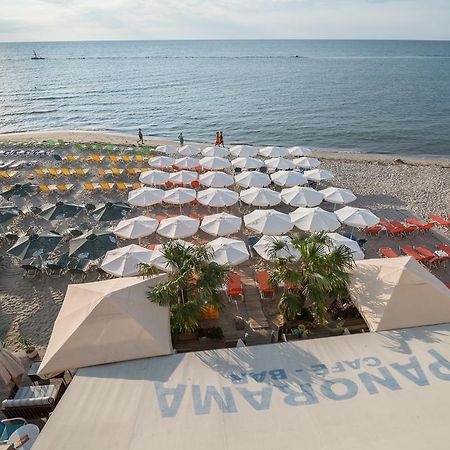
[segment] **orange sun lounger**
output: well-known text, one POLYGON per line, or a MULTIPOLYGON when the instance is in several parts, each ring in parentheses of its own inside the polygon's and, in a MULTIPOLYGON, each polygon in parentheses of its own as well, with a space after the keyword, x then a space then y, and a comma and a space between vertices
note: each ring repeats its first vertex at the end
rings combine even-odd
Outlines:
POLYGON ((431 220, 442 226, 449 227, 450 225, 450 220, 447 220, 440 216, 435 214, 430 214, 432 215, 429 215, 430 220, 431 220))
POLYGON ((434 223, 429 222, 427 223, 422 222, 419 220, 415 219, 411 217, 407 217, 406 220, 407 223, 413 225, 414 225, 420 229, 420 230, 425 231, 429 230, 434 227, 434 223))
POLYGON ((266 271, 259 271, 261 272, 256 272, 256 280, 258 285, 258 289, 262 300, 266 296, 264 295, 269 295, 273 297, 275 292, 274 288, 270 286, 269 281, 269 273, 266 271))
POLYGON ((233 296, 243 296, 243 290, 240 276, 236 273, 231 271, 227 279, 226 288, 226 292, 228 297, 230 298, 233 296))
POLYGON ((379 250, 380 257, 381 256, 387 258, 394 258, 399 256, 392 248, 388 247, 381 247, 379 250))
POLYGON ((426 258, 412 247, 413 246, 404 245, 399 247, 401 248, 400 249, 405 255, 413 257, 415 259, 420 262, 425 260, 426 258))

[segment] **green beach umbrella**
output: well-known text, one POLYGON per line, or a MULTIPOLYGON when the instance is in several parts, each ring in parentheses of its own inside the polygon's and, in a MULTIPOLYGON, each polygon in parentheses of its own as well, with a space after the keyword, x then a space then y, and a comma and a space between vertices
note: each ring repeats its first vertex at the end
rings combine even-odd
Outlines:
POLYGON ((14 207, 7 206, 9 207, 0 207, 0 224, 5 224, 12 220, 14 218, 18 216, 20 212, 20 210, 14 207))
POLYGON ((109 221, 121 220, 128 214, 131 209, 130 205, 124 202, 120 202, 112 203, 108 202, 96 208, 91 214, 95 220, 104 222, 109 221))
POLYGON ((117 238, 112 232, 105 230, 92 230, 71 240, 69 244, 69 256, 94 260, 102 257, 110 250, 117 248, 117 238))
POLYGON ((9 255, 15 256, 21 259, 26 259, 43 255, 43 254, 50 253, 54 250, 61 240, 62 236, 55 233, 46 233, 46 234, 26 236, 20 237, 12 247, 7 251, 9 255))
POLYGON ((24 183, 26 184, 16 184, 14 185, 9 189, 1 194, 5 199, 9 200, 16 197, 25 197, 29 195, 34 192, 35 188, 34 184, 28 183, 24 183))
POLYGON ((43 217, 48 220, 61 220, 73 217, 77 215, 83 208, 82 206, 76 204, 60 202, 58 202, 45 209, 39 214, 43 217))

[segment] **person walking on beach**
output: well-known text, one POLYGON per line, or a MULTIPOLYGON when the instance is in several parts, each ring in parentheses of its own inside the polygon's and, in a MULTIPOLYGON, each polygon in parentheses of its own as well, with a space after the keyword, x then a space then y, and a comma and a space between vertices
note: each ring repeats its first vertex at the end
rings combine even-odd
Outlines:
POLYGON ((220 144, 220 136, 218 130, 216 133, 215 146, 219 146, 220 144))
POLYGON ((182 146, 184 145, 184 139, 183 134, 181 131, 178 137, 178 139, 181 147, 182 146))
POLYGON ((143 145, 144 144, 143 133, 142 135, 142 131, 139 127, 138 134, 138 139, 137 143, 138 145, 141 144, 143 145))
POLYGON ((219 138, 219 146, 225 147, 224 146, 224 142, 223 133, 224 132, 220 131, 219 138))

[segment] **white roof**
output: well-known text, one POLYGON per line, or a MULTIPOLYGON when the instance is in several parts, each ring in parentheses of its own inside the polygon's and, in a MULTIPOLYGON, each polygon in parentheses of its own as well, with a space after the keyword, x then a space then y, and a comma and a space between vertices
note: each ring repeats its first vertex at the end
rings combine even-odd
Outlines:
POLYGON ((368 333, 285 343, 172 355, 80 369, 33 446, 33 450, 92 448, 98 450, 146 450, 150 448, 186 450, 238 450, 288 448, 351 450, 418 450, 447 448, 448 436, 450 385, 449 379, 450 351, 450 324, 379 333, 368 333))
POLYGON ((356 262, 356 269, 352 272, 350 290, 352 301, 359 310, 371 331, 379 331, 450 322, 450 290, 424 267, 412 258, 406 257, 371 259, 356 262))

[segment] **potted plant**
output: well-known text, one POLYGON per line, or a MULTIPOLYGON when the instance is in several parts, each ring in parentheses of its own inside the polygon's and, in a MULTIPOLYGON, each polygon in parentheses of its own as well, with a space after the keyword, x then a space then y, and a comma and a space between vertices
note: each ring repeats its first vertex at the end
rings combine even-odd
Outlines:
POLYGON ((18 337, 18 341, 20 345, 25 352, 29 359, 31 359, 35 358, 38 354, 38 352, 31 340, 26 338, 22 336, 18 337))

